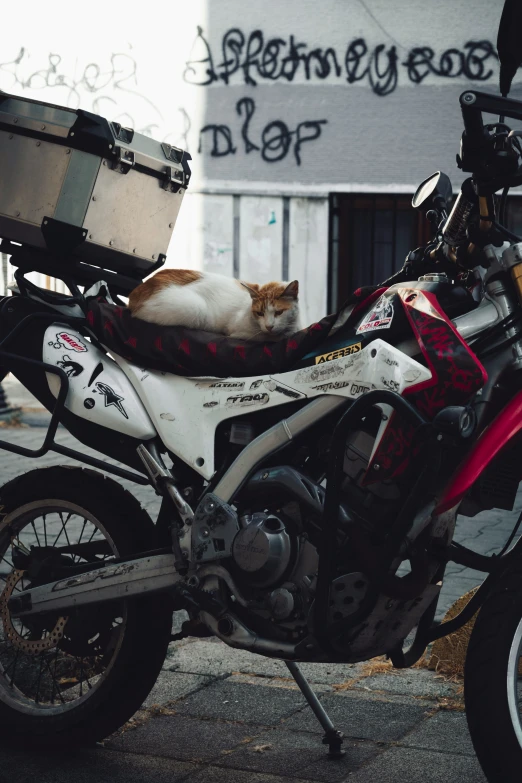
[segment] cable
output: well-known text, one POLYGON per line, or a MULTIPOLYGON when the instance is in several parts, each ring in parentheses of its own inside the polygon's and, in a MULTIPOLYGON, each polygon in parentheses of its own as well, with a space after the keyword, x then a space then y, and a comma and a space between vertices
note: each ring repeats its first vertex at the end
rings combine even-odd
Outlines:
POLYGON ((513 541, 515 536, 519 529, 522 522, 522 512, 521 512, 511 534, 508 539, 501 551, 495 557, 502 557, 506 552, 513 541))
POLYGON ((507 237, 513 241, 513 242, 518 243, 522 241, 521 237, 518 236, 510 231, 504 226, 495 220, 491 220, 492 224, 501 232, 507 237))
POLYGON ((509 186, 506 186, 502 193, 499 210, 499 222, 503 225, 506 221, 506 215, 507 199, 510 188, 509 186))

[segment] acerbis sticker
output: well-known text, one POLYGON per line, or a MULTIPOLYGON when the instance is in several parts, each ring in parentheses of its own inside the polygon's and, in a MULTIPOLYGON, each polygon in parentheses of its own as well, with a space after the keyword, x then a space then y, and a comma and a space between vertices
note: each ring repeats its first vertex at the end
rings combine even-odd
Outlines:
POLYGON ((359 341, 359 343, 353 343, 331 352, 326 354, 320 355, 315 357, 315 364, 318 364, 334 360, 340 358, 348 356, 358 352, 362 350, 362 345, 359 341))
POLYGON ((370 312, 365 317, 357 329, 355 334, 361 334, 380 329, 390 328, 394 314, 394 310, 392 302, 384 295, 382 295, 370 312))

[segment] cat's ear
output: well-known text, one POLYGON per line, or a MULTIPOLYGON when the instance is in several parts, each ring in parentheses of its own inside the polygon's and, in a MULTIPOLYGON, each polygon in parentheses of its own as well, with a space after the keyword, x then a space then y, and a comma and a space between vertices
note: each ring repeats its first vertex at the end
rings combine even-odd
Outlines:
POLYGON ((253 300, 257 299, 259 295, 259 285, 257 284, 248 284, 244 282, 240 281, 241 285, 247 290, 253 300))
POLYGON ((299 284, 297 280, 290 282, 282 294, 280 298, 284 298, 297 300, 298 296, 299 288, 299 284))

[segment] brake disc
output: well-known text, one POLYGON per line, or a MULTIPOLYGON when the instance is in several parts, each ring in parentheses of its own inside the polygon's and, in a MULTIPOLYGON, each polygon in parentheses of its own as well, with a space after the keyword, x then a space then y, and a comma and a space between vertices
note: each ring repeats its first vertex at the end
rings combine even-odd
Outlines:
POLYGON ((5 588, 0 596, 0 617, 3 624, 5 637, 12 643, 14 647, 24 652, 29 655, 36 655, 56 647, 64 635, 64 629, 69 617, 62 616, 58 617, 53 629, 49 631, 47 637, 34 640, 24 638, 16 629, 13 623, 11 615, 8 608, 8 602, 16 586, 24 577, 25 571, 21 570, 13 570, 6 580, 5 588))

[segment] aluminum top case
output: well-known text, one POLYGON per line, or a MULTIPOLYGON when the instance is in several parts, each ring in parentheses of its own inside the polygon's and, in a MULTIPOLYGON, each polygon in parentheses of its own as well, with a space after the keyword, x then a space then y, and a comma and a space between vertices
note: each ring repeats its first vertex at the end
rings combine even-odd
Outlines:
POLYGON ((83 110, 73 110, 0 92, 0 237, 48 252, 66 263, 69 257, 135 277, 142 278, 163 264, 181 203, 190 178, 189 154, 180 149, 157 141, 83 110))

